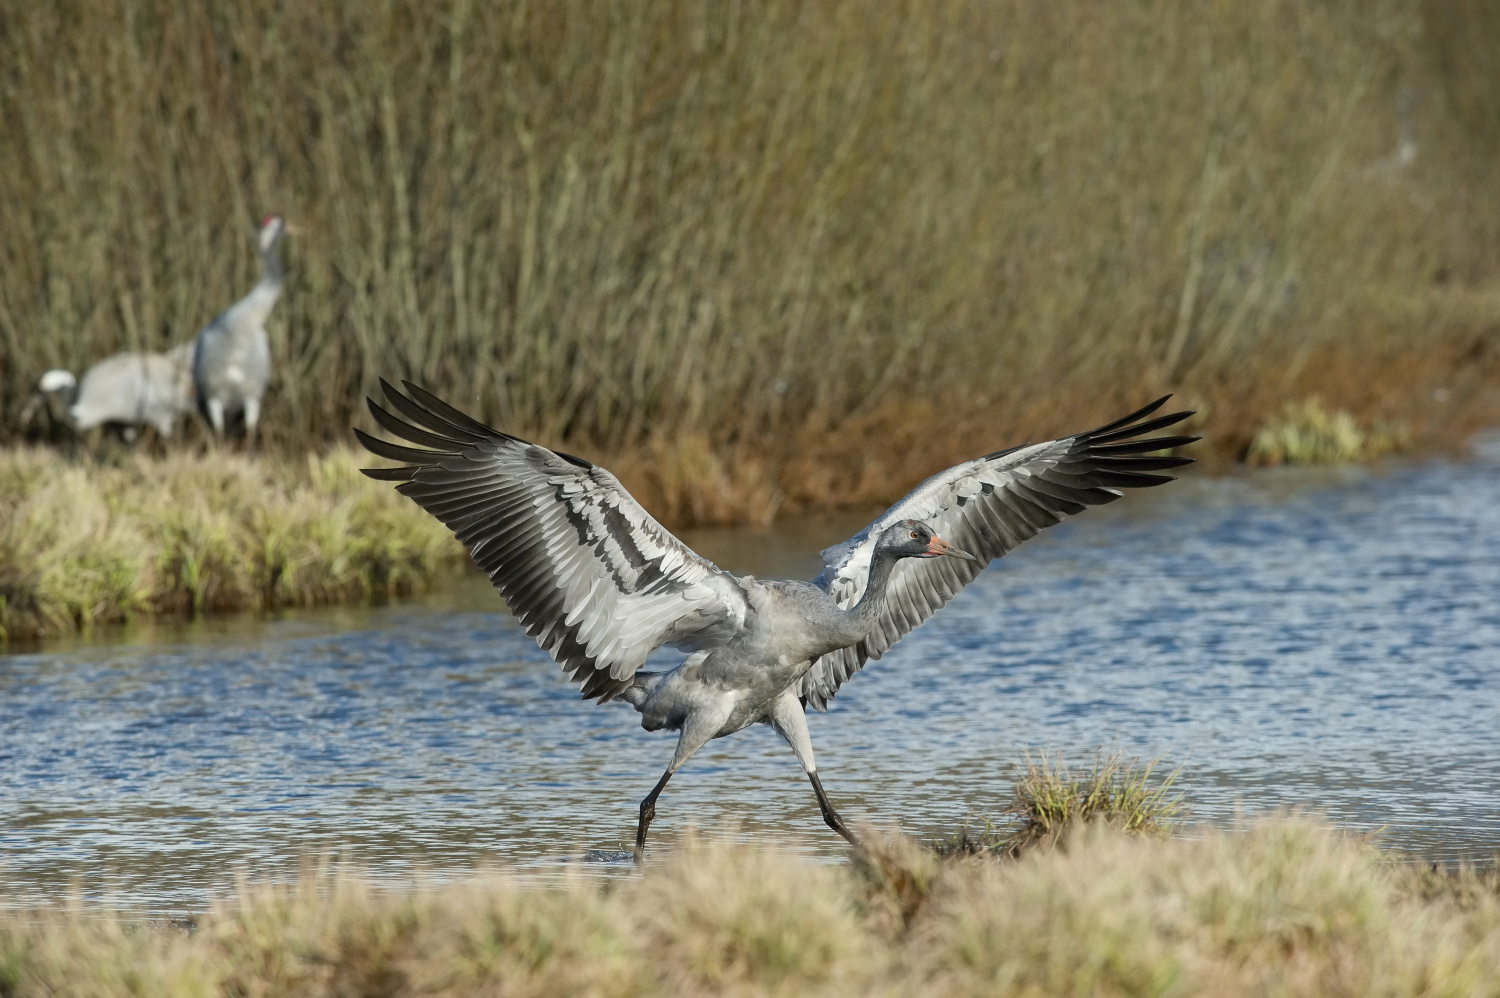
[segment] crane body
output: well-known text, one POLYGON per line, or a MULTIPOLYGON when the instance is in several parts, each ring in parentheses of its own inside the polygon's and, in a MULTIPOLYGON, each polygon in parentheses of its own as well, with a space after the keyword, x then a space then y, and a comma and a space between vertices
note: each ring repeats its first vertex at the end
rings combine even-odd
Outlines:
POLYGON ((152 426, 163 439, 172 437, 177 418, 193 409, 193 391, 189 345, 182 345, 165 354, 149 352, 121 352, 96 363, 86 371, 80 381, 68 371, 57 369, 46 372, 37 385, 42 394, 62 401, 69 425, 81 433, 107 424, 120 426, 129 440, 137 427, 152 426))

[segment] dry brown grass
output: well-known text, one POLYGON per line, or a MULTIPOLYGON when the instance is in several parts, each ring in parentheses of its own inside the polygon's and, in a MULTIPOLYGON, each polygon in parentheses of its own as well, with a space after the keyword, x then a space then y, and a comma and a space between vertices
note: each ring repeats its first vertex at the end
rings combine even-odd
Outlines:
POLYGON ((85 908, 0 914, 0 995, 304 996, 629 995, 659 994, 818 995, 1492 995, 1500 992, 1500 901, 1492 877, 1467 868, 1440 874, 1396 863, 1368 844, 1304 819, 1273 819, 1232 832, 1204 830, 1189 839, 1140 839, 1097 825, 1082 829, 1064 850, 1034 850, 1017 860, 968 859, 939 864, 913 843, 894 846, 927 863, 929 902, 909 919, 893 917, 888 884, 871 882, 846 867, 812 866, 771 849, 685 839, 664 863, 606 883, 583 874, 551 888, 527 887, 501 871, 442 886, 383 889, 361 875, 310 867, 290 886, 250 886, 200 919, 193 933, 85 908))
POLYGON ((1286 404, 1315 396, 1364 425, 1404 423, 1417 444, 1452 443, 1474 424, 1500 418, 1497 271, 1500 266, 1500 19, 1480 0, 1233 4, 1154 0, 1108 5, 987 0, 946 3, 706 4, 508 3, 289 4, 271 0, 26 3, 0 1, 0 343, 0 433, 9 434, 40 371, 185 339, 254 280, 249 225, 263 210, 283 209, 307 231, 287 247, 290 287, 270 326, 279 381, 267 406, 267 433, 285 446, 341 439, 378 375, 414 377, 509 430, 625 462, 675 522, 761 521, 776 510, 885 501, 942 463, 1024 439, 1087 427, 1168 389, 1202 410, 1207 454, 1237 458, 1286 404))

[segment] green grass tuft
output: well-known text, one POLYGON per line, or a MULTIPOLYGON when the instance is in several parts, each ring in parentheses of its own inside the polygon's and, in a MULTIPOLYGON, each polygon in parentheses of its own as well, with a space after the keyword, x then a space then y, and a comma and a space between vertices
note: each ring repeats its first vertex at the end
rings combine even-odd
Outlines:
POLYGON ((1098 756, 1088 772, 1076 772, 1044 753, 1037 758, 1027 757, 1025 774, 1016 784, 1012 800, 999 823, 988 820, 977 829, 967 824, 949 837, 933 844, 940 856, 990 855, 1015 857, 1032 848, 1057 846, 1084 827, 1101 823, 1129 835, 1164 838, 1179 824, 1182 813, 1181 797, 1172 795, 1177 769, 1162 778, 1155 777, 1158 761, 1144 763, 1118 755, 1098 756))
POLYGON ((1279 418, 1258 430, 1252 439, 1246 455, 1247 463, 1268 466, 1348 463, 1376 458, 1389 453, 1407 449, 1411 443, 1411 432, 1405 427, 1379 423, 1363 430, 1349 412, 1325 408, 1316 398, 1297 404, 1287 404, 1279 418))

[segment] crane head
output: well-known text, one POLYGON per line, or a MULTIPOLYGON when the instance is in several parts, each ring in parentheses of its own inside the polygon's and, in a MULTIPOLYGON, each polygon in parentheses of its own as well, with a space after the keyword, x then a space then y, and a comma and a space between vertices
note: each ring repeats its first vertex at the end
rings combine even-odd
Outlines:
POLYGON ((262 252, 268 251, 284 233, 287 227, 284 218, 278 214, 269 214, 262 219, 258 232, 258 244, 262 252))
POLYGON ((38 382, 38 390, 45 394, 67 390, 76 387, 76 378, 68 371, 60 369, 53 369, 44 373, 38 382))
POLYGON ((883 535, 880 542, 899 557, 913 557, 928 558, 942 556, 951 556, 978 562, 977 558, 939 538, 929 526, 921 521, 908 519, 892 524, 883 535))

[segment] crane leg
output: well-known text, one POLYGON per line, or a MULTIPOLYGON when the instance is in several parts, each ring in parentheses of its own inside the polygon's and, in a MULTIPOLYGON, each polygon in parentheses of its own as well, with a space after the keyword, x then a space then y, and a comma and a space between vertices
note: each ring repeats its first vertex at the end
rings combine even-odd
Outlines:
POLYGON ((641 801, 634 854, 634 861, 638 865, 642 862, 647 834, 650 824, 654 818, 656 800, 675 771, 670 767, 662 776, 649 794, 641 801))
POLYGON ((655 815, 656 800, 674 773, 699 749, 720 731, 730 715, 733 705, 729 697, 722 697, 700 704, 686 717, 680 732, 678 744, 672 760, 660 779, 640 805, 634 859, 637 865, 642 864, 648 828, 655 815))
POLYGON ((854 835, 842 818, 832 806, 822 786, 817 771, 813 769, 807 771, 822 813, 823 818, 828 826, 856 848, 861 848, 863 843, 854 835))
POLYGON ((216 441, 223 441, 225 428, 225 411, 223 401, 217 398, 209 398, 206 404, 209 419, 216 441))
POLYGON ((249 455, 255 456, 257 441, 257 432, 260 403, 259 398, 247 398, 244 402, 244 414, 246 438, 246 447, 249 455))
POLYGON ((781 694, 771 710, 770 723, 789 744, 810 780, 825 822, 828 826, 856 848, 861 848, 861 843, 831 804, 818 776, 803 706, 793 690, 787 690, 781 694))

